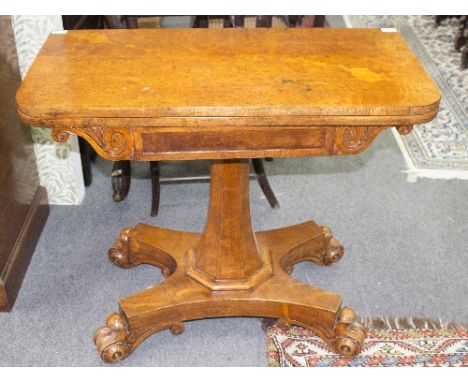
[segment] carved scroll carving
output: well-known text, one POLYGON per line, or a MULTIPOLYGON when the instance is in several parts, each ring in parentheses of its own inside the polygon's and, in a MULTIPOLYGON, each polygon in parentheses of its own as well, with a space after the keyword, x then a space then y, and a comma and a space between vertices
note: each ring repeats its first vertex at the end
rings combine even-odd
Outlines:
POLYGON ((96 330, 93 338, 96 348, 100 354, 102 360, 107 363, 117 363, 128 357, 137 346, 146 338, 150 335, 163 330, 169 329, 173 335, 178 335, 184 332, 184 325, 182 321, 157 322, 148 324, 148 327, 140 331, 131 332, 127 321, 123 314, 113 312, 106 318, 106 325, 96 330))
POLYGON ((108 252, 108 256, 111 262, 121 268, 130 268, 135 265, 132 264, 132 260, 129 255, 128 250, 128 244, 129 234, 132 228, 126 228, 122 230, 122 231, 118 240, 111 247, 108 252))
POLYGON ((96 330, 94 337, 94 341, 103 361, 110 363, 114 363, 125 359, 130 353, 132 349, 131 343, 128 339, 128 326, 124 317, 120 314, 116 313, 112 313, 107 318, 106 325, 96 330))
POLYGON ((321 261, 322 261, 323 265, 329 265, 337 262, 342 258, 344 253, 344 249, 340 242, 334 237, 331 231, 328 227, 322 227, 325 233, 324 237, 326 241, 326 246, 323 251, 320 257, 321 261))
POLYGON ((307 233, 303 235, 310 238, 300 241, 298 245, 288 250, 280 259, 280 265, 288 274, 292 273, 295 264, 304 261, 312 261, 323 266, 330 265, 340 260, 344 254, 344 249, 340 242, 334 237, 331 230, 325 226, 320 226, 312 222, 308 222, 295 226, 297 235, 303 233, 307 233))
POLYGON ((363 325, 356 321, 356 315, 353 309, 344 306, 340 311, 338 315, 335 327, 335 336, 334 341, 335 350, 340 354, 346 356, 353 356, 357 354, 361 351, 364 340, 365 339, 367 330, 363 325))
POLYGON ((65 128, 59 127, 53 128, 52 137, 56 142, 65 142, 68 138, 70 134, 75 134, 87 140, 100 155, 107 159, 113 160, 122 159, 132 159, 133 149, 133 145, 132 134, 128 129, 115 127, 91 126, 82 128, 70 127, 65 128))
POLYGON ((360 152, 367 148, 374 139, 385 127, 379 126, 348 126, 344 127, 339 127, 336 129, 335 140, 335 154, 355 154, 360 152))
POLYGON ((400 135, 407 135, 411 133, 413 129, 413 125, 404 125, 400 126, 396 126, 396 128, 400 135))
POLYGON ((142 264, 150 264, 160 268, 163 276, 167 278, 174 273, 177 267, 177 263, 172 256, 156 246, 151 247, 150 251, 144 251, 142 247, 145 245, 136 240, 138 251, 137 251, 129 244, 131 233, 136 229, 128 227, 122 230, 118 239, 108 251, 108 257, 110 261, 118 267, 126 269, 135 267, 142 264))

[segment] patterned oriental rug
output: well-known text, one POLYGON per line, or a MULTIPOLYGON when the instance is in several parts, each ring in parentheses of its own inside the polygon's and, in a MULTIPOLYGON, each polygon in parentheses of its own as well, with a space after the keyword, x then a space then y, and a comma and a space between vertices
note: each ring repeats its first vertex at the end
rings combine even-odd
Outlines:
POLYGON ((458 27, 458 21, 454 18, 446 20, 443 25, 435 26, 434 16, 345 16, 346 26, 356 28, 395 28, 400 32, 440 88, 442 95, 439 114, 436 119, 426 124, 415 126, 412 134, 402 137, 394 132, 397 141, 404 155, 408 168, 408 181, 415 182, 418 177, 439 178, 449 179, 453 178, 468 179, 468 70, 461 70, 461 53, 454 50, 454 41, 458 27))
POLYGON ((297 326, 265 320, 263 322, 267 337, 268 365, 275 367, 401 367, 416 367, 420 366, 441 367, 468 366, 468 326, 423 319, 399 319, 379 318, 362 321, 368 329, 367 337, 360 354, 354 357, 345 357, 336 354, 317 336, 311 331, 297 326))

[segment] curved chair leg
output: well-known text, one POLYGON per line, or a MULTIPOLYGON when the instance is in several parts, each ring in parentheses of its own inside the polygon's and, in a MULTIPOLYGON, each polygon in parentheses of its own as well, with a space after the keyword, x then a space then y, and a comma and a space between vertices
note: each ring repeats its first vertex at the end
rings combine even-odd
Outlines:
POLYGON ((159 162, 155 161, 150 161, 150 168, 152 183, 152 195, 151 216, 156 217, 158 214, 160 199, 160 179, 159 162))
MULTIPOLYGON (((272 208, 279 208, 279 203, 275 196, 266 176, 263 164, 261 159, 252 159, 253 166, 260 186, 272 208)), ((155 217, 158 215, 160 200, 160 179, 159 162, 155 161, 150 161, 150 170, 152 182, 152 193, 151 216, 155 217)))
POLYGON ((82 168, 84 184, 87 187, 91 185, 92 181, 91 159, 91 154, 89 149, 89 145, 85 139, 81 137, 78 137, 79 147, 81 159, 82 168))
POLYGON ((263 164, 262 159, 256 158, 258 159, 252 159, 252 163, 260 186, 269 203, 272 208, 279 208, 279 203, 267 179, 263 164))
POLYGON ((127 197, 129 191, 131 178, 131 170, 130 161, 118 161, 114 162, 111 181, 113 192, 113 197, 114 201, 119 202, 123 200, 127 197))

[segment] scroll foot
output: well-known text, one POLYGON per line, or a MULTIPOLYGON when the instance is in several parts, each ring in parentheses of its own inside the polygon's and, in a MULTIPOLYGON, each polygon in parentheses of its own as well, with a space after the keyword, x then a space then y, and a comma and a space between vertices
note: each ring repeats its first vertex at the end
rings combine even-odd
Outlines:
POLYGON ((126 228, 122 230, 119 238, 112 246, 109 250, 108 253, 109 260, 114 264, 121 268, 130 268, 135 265, 132 264, 132 260, 129 255, 128 247, 128 243, 129 235, 131 228, 126 228))
POLYGON ((304 261, 312 261, 323 266, 330 265, 340 260, 344 254, 344 249, 340 242, 334 237, 331 230, 325 226, 320 226, 311 221, 293 226, 258 233, 257 237, 267 246, 271 245, 278 246, 279 242, 283 250, 276 252, 281 266, 287 273, 291 273, 295 264, 304 261))
POLYGON ((329 265, 337 262, 342 258, 344 253, 344 249, 340 242, 333 236, 331 230, 327 227, 323 227, 324 233, 324 237, 326 244, 323 252, 321 257, 321 261, 323 265, 329 265))
POLYGON ((106 325, 96 330, 93 338, 97 349, 98 350, 103 361, 110 363, 116 363, 126 358, 131 353, 131 345, 128 340, 128 328, 127 323, 123 316, 117 313, 112 313, 107 318, 106 325))
POLYGON ((362 348, 363 343, 366 336, 366 328, 361 324, 356 321, 356 315, 353 309, 344 306, 340 311, 337 317, 337 321, 335 327, 334 349, 340 354, 344 356, 354 356, 360 353, 362 348))

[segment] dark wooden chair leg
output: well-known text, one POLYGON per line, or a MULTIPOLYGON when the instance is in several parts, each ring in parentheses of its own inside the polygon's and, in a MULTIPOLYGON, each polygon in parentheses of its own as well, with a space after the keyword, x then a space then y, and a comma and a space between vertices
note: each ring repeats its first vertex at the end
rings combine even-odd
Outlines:
POLYGON ((461 51, 461 68, 464 69, 468 68, 468 45, 465 45, 463 49, 461 51))
POLYGON ((131 170, 130 161, 116 161, 113 166, 111 183, 113 191, 113 197, 114 201, 119 202, 123 200, 127 197, 129 191, 131 179, 131 170))
POLYGON ((82 168, 84 184, 86 187, 90 186, 92 182, 92 178, 91 161, 92 160, 88 142, 84 139, 78 136, 79 147, 81 159, 82 168))
POLYGON ((313 26, 314 27, 324 27, 325 25, 325 15, 315 15, 313 26))
POLYGON ((155 217, 158 215, 160 200, 160 177, 159 162, 155 161, 150 161, 150 170, 152 182, 152 195, 151 216, 155 217))
POLYGON ((106 27, 110 29, 121 29, 125 28, 123 24, 122 23, 122 16, 118 15, 107 15, 103 17, 105 18, 104 19, 106 27))
POLYGON ((233 27, 233 24, 231 19, 230 16, 223 16, 223 28, 229 28, 233 27))
POLYGON ((196 16, 195 21, 193 27, 198 28, 208 28, 208 16, 196 16))
POLYGON ((436 26, 440 25, 442 21, 450 17, 451 16, 443 15, 438 15, 436 16, 435 17, 435 22, 436 26))
POLYGON ((231 18, 232 26, 235 28, 240 28, 244 27, 244 24, 245 16, 238 15, 236 16, 231 16, 231 18))
POLYGON ((288 25, 290 27, 299 27, 302 25, 302 21, 304 17, 303 15, 293 15, 287 17, 288 25))
POLYGON ((128 29, 137 29, 138 27, 138 21, 136 16, 126 16, 126 25, 128 29))
POLYGON ((88 150, 90 160, 93 161, 97 158, 97 154, 96 152, 88 142, 86 140, 86 142, 88 146, 89 152, 88 150))
POLYGON ((459 18, 459 26, 457 34, 455 38, 455 41, 454 46, 457 51, 461 51, 466 44, 467 44, 468 36, 467 30, 468 20, 467 21, 468 16, 463 16, 459 18))
POLYGON ((272 208, 279 208, 279 203, 270 185, 265 172, 263 164, 262 159, 257 158, 252 160, 253 167, 259 184, 269 203, 272 208))
POLYGON ((269 15, 270 16, 257 16, 256 21, 256 27, 263 28, 267 28, 272 26, 272 22, 273 16, 269 15))

